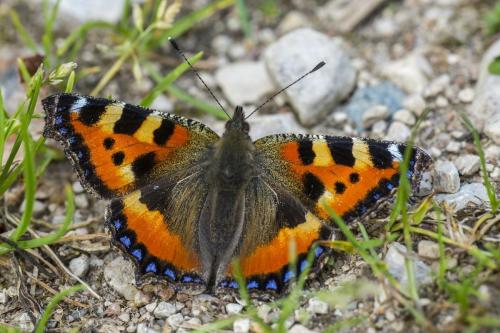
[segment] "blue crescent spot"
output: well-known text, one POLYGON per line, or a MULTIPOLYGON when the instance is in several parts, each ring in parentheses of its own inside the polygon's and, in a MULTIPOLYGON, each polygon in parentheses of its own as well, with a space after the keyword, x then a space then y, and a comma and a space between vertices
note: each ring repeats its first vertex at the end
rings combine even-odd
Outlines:
POLYGON ((136 249, 132 251, 131 254, 140 261, 142 260, 143 256, 142 250, 140 249, 136 249))
POLYGON ((121 229, 123 225, 121 219, 117 219, 112 222, 116 230, 117 230, 121 229))
POLYGON ((182 277, 181 282, 188 283, 192 282, 193 280, 193 278, 191 276, 187 275, 186 275, 182 277))
POLYGON ((359 210, 363 215, 367 210, 366 206, 362 205, 359 207, 359 210))
POLYGON ((166 268, 163 273, 166 276, 170 278, 175 281, 176 279, 176 275, 174 271, 172 269, 166 268))
POLYGON ((407 177, 410 178, 412 177, 413 173, 412 171, 408 170, 407 173, 407 177))
POLYGON ((58 125, 62 124, 63 120, 62 116, 57 116, 55 119, 55 124, 58 125))
POLYGON ((90 170, 88 169, 84 169, 84 176, 87 177, 90 175, 90 170))
POLYGON ((224 280, 225 281, 221 281, 219 285, 221 288, 227 288, 228 284, 228 281, 224 280))
POLYGON ((83 153, 84 152, 80 151, 77 153, 77 158, 80 159, 84 158, 83 157, 83 153))
POLYGON ((374 195, 372 195, 375 200, 381 199, 379 198, 381 197, 380 193, 376 192, 374 193, 372 194, 374 195))
POLYGON ((231 288, 236 289, 238 288, 238 284, 237 282, 233 280, 234 281, 230 281, 228 284, 228 287, 231 288))
POLYGON ((268 281, 267 282, 265 288, 268 289, 277 290, 277 285, 276 280, 272 279, 268 281))
POLYGON ((157 271, 157 266, 155 262, 152 262, 148 264, 146 268, 146 272, 152 272, 156 273, 157 271))
POLYGON ((66 135, 68 131, 67 132, 67 128, 63 127, 62 127, 57 131, 62 135, 66 135))
POLYGON ((131 241, 130 237, 126 236, 123 236, 119 238, 120 242, 127 248, 129 248, 130 247, 132 242, 131 241))
POLYGON ((300 270, 301 272, 305 270, 307 268, 308 264, 307 260, 305 259, 301 261, 300 266, 300 270))
POLYGON ((73 136, 72 136, 68 138, 68 142, 71 144, 75 144, 76 142, 76 138, 73 136))
POLYGON ((285 272, 283 280, 285 283, 289 281, 293 278, 295 277, 295 273, 292 271, 289 270, 285 272))
POLYGON ((318 257, 324 252, 324 251, 323 247, 319 246, 317 248, 316 246, 315 252, 315 256, 318 257))
POLYGON ((392 183, 388 182, 387 185, 386 185, 389 190, 391 190, 395 187, 394 186, 392 183))
POLYGON ((255 289, 259 287, 259 285, 257 281, 253 280, 252 280, 250 281, 249 281, 247 285, 247 289, 255 289))
POLYGON ((194 279, 194 283, 198 283, 199 284, 203 283, 203 281, 200 277, 196 276, 194 279))

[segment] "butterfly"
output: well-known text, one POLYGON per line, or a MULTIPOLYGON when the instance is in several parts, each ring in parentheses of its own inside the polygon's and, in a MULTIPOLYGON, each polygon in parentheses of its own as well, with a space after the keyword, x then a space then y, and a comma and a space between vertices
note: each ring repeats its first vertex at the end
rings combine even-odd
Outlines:
MULTIPOLYGON (((42 101, 46 115, 44 135, 60 142, 86 190, 109 202, 105 215, 105 221, 112 234, 112 242, 126 253, 136 264, 138 276, 155 276, 181 287, 211 291, 238 287, 230 263, 237 256, 248 289, 280 293, 308 266, 306 255, 315 243, 332 239, 332 225, 325 203, 347 222, 364 216, 392 194, 399 183, 399 168, 406 146, 399 143, 360 138, 290 134, 269 135, 252 142, 242 106, 236 108, 233 115, 226 123, 224 133, 221 137, 202 123, 182 117, 112 100, 64 93, 50 96, 42 101), (289 262, 289 248, 291 241, 296 245, 297 263, 293 269, 289 262)), ((407 175, 413 185, 419 184, 422 171, 429 166, 431 159, 421 148, 413 147, 407 175)), ((318 269, 331 252, 327 246, 315 246, 313 269, 318 269)))

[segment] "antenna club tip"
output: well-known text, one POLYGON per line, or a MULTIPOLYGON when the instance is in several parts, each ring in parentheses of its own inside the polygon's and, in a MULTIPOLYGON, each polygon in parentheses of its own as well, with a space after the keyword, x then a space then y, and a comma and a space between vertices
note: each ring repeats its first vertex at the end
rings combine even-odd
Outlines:
POLYGON ((168 40, 176 50, 180 50, 179 49, 178 45, 174 38, 170 37, 168 37, 168 40))
POLYGON ((326 63, 325 61, 322 61, 318 63, 311 71, 311 73, 316 71, 323 67, 326 63))

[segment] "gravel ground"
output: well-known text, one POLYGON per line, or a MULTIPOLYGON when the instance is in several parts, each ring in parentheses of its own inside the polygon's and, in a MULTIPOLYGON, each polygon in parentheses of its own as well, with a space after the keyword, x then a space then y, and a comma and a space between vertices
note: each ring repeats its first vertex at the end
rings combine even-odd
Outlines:
MULTIPOLYGON (((188 54, 202 50, 206 55, 199 66, 203 77, 228 108, 241 103, 249 110, 323 59, 328 65, 278 97, 250 119, 252 137, 257 138, 271 133, 290 132, 359 136, 406 141, 418 117, 426 110, 430 112, 423 121, 416 142, 434 158, 436 164, 415 194, 421 198, 434 192, 436 201, 448 207, 459 230, 467 233, 475 219, 488 210, 489 203, 480 173, 480 161, 470 134, 462 125, 459 111, 468 114, 480 132, 489 178, 498 186, 500 177, 500 79, 485 70, 490 60, 500 55, 500 41, 485 36, 481 19, 494 1, 452 0, 419 0, 389 1, 351 28, 357 10, 349 10, 349 1, 336 0, 322 1, 295 0, 281 5, 279 15, 270 18, 251 6, 253 41, 243 38, 237 12, 232 8, 219 12, 177 40, 188 54)), ((48 325, 49 331, 64 332, 79 326, 81 332, 185 332, 245 310, 238 295, 190 295, 156 283, 136 286, 132 264, 110 245, 103 223, 104 203, 87 195, 77 180, 69 162, 62 160, 51 164, 38 184, 33 228, 41 233, 54 229, 64 218, 64 184, 71 183, 75 194, 76 210, 73 227, 62 242, 51 247, 64 265, 93 289, 99 298, 87 291, 70 297, 57 308, 48 325)), ((355 254, 338 253, 330 260, 321 274, 308 283, 301 305, 288 322, 290 332, 319 332, 335 322, 356 317, 366 318, 361 325, 343 330, 351 332, 423 332, 382 281, 376 279, 365 261, 355 254), (359 280, 359 295, 334 305, 318 299, 312 291, 333 289, 359 280)), ((8 109, 12 110, 22 96, 15 70, 15 57, 31 55, 21 43, 8 19, 8 9, 15 8, 28 31, 36 36, 42 24, 38 1, 7 1, 0 3, 0 82, 8 109)), ((415 268, 418 278, 422 309, 439 331, 454 332, 464 329, 457 319, 457 307, 450 305, 435 284, 434 273, 438 268, 439 248, 430 238, 415 237, 415 268)), ((18 300, 18 279, 9 256, 0 258, 0 321, 29 331, 33 329, 29 307, 18 300)), ((20 261, 29 292, 43 307, 54 292, 76 283, 68 274, 47 275, 28 262, 20 261)), ((154 82, 146 76, 136 83, 127 67, 100 93, 136 104, 153 87, 154 82)), ((75 60, 81 69, 97 65, 107 68, 114 58, 104 46, 113 42, 107 33, 93 31, 75 60)), ((109 7, 83 14, 74 7, 62 6, 56 26, 56 36, 64 36, 81 21, 103 14, 112 23, 114 7, 110 2, 109 7)), ((166 94, 157 98, 152 107, 199 119, 220 133, 223 123, 166 94)), ((405 284, 404 264, 405 250, 402 237, 379 250, 392 275, 405 284)), ((500 313, 498 271, 478 291, 477 307, 500 313)), ((452 281, 474 269, 471 258, 456 248, 448 247, 448 280, 452 281)), ((15 184, 2 199, 2 216, 17 216, 23 210, 23 184, 15 184)), ((199 81, 187 73, 176 83, 191 94, 211 103, 210 97, 199 81)), ((164 73, 180 62, 167 44, 154 54, 158 68, 164 73)), ((387 211, 381 208, 376 215, 362 220, 373 238, 382 233, 387 211)), ((279 314, 268 305, 268 296, 259 296, 254 300, 262 320, 272 324, 279 314)), ((227 330, 237 332, 260 332, 255 323, 242 316, 227 330)), ((96 85, 99 75, 89 75, 78 81, 75 90, 87 94, 96 85)), ((481 239, 498 245, 500 231, 496 222, 481 239)), ((183 13, 208 3, 202 0, 184 3, 183 13)), ((40 130, 42 124, 35 121, 32 126, 33 134, 40 130)), ((46 258, 48 253, 42 249, 35 252, 46 258)))

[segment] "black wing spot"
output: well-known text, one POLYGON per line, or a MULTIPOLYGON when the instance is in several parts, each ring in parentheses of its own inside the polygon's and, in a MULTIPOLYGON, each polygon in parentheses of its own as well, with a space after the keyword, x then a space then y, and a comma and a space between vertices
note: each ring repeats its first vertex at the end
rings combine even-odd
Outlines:
POLYGON ((132 164, 132 170, 136 178, 140 177, 148 173, 153 168, 155 163, 154 158, 155 160, 155 154, 154 152, 151 152, 144 154, 136 158, 132 164))
POLYGON ((99 121, 101 117, 105 112, 105 108, 106 104, 98 105, 100 104, 87 104, 80 108, 79 115, 79 120, 84 124, 88 126, 90 126, 94 125, 99 121))
POLYGON ((334 186, 335 186, 335 192, 338 194, 342 194, 344 193, 346 189, 346 185, 343 183, 339 181, 337 181, 334 186))
POLYGON ((327 138, 327 144, 333 159, 336 164, 343 165, 351 167, 355 165, 355 158, 352 151, 353 149, 353 143, 352 138, 327 138))
POLYGON ((312 200, 313 201, 317 201, 325 191, 325 187, 324 185, 318 177, 313 174, 309 172, 308 172, 303 175, 303 180, 304 192, 308 198, 312 200))
POLYGON ((114 165, 118 166, 122 164, 124 160, 125 156, 125 154, 121 151, 117 152, 112 155, 112 160, 114 164, 114 165))
POLYGON ((113 145, 114 145, 115 141, 113 138, 109 137, 108 137, 104 139, 103 144, 104 148, 107 150, 108 150, 112 149, 113 145))
POLYGON ((312 164, 316 155, 312 148, 313 146, 313 142, 309 140, 300 140, 298 144, 298 149, 299 157, 301 161, 304 165, 308 165, 312 164))
POLYGON ((355 172, 349 175, 349 179, 352 184, 354 184, 358 182, 359 182, 360 178, 359 174, 355 172))
POLYGON ((153 133, 153 139, 156 144, 160 145, 164 145, 169 139, 173 133, 175 128, 175 123, 169 120, 165 119, 163 119, 159 128, 156 129, 153 133))
POLYGON ((382 169, 392 168, 393 157, 388 149, 389 143, 383 142, 376 142, 370 141, 372 142, 368 142, 368 146, 373 165, 377 168, 382 169))
POLYGON ((121 116, 119 120, 115 123, 114 128, 114 132, 117 134, 124 134, 133 135, 140 127, 151 111, 143 109, 139 109, 136 107, 129 104, 125 104, 123 108, 121 116))

